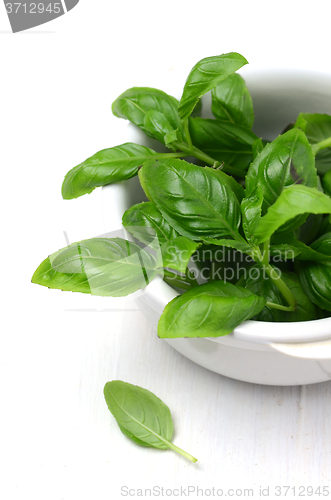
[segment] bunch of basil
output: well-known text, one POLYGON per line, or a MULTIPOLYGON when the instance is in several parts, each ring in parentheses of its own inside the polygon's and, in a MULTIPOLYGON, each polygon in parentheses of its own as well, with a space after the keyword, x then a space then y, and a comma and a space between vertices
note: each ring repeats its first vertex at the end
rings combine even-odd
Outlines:
POLYGON ((159 322, 158 335, 163 338, 221 336, 229 333, 242 321, 252 318, 263 321, 305 321, 331 316, 331 116, 318 114, 300 114, 295 124, 287 127, 287 131, 268 144, 251 131, 254 118, 252 101, 243 79, 235 72, 248 62, 236 52, 203 59, 194 66, 186 81, 180 102, 163 92, 152 88, 132 88, 120 95, 113 104, 113 113, 118 117, 130 120, 150 137, 158 140, 172 152, 160 153, 140 145, 129 143, 101 151, 71 170, 65 178, 62 189, 63 199, 72 199, 91 192, 97 187, 131 178, 139 173, 139 179, 149 201, 132 206, 123 216, 123 224, 133 236, 132 241, 118 238, 95 238, 76 243, 48 257, 35 272, 32 281, 46 287, 107 296, 124 296, 144 287, 157 275, 183 292, 166 306, 159 322), (201 119, 201 97, 210 90, 212 94, 212 112, 216 119, 201 119), (203 281, 188 268, 192 261, 196 262, 195 268, 204 272, 203 281), (220 262, 217 256, 221 250, 227 257, 220 262), (181 157, 195 157, 196 163, 185 161, 181 157), (238 261, 244 262, 239 274, 234 272, 238 267, 238 261))

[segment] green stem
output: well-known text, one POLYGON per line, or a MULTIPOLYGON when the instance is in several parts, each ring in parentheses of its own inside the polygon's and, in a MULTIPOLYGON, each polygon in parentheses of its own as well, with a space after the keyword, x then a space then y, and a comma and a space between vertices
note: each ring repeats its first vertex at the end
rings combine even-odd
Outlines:
POLYGON ((291 306, 284 306, 270 302, 267 302, 266 305, 267 306, 271 308, 283 311, 289 312, 293 312, 295 311, 295 307, 291 306))
POLYGON ((183 123, 183 127, 185 134, 187 143, 190 150, 194 149, 193 148, 192 142, 189 130, 189 123, 187 118, 183 123))
POLYGON ((328 138, 313 145, 312 144, 312 149, 315 156, 320 150, 325 149, 331 147, 331 137, 328 138))
POLYGON ((264 265, 268 265, 269 263, 269 252, 270 242, 270 238, 264 242, 263 247, 263 263, 264 265))
MULTIPOLYGON (((260 249, 256 247, 252 256, 254 260, 262 264, 266 272, 275 285, 280 291, 284 297, 291 308, 291 311, 296 309, 297 302, 293 294, 282 279, 278 273, 275 277, 275 270, 269 263, 266 257, 266 254, 268 257, 268 251, 262 256, 260 249)), ((269 248, 269 241, 268 243, 268 250, 269 248)))
POLYGON ((184 157, 187 155, 185 154, 181 152, 182 153, 162 153, 154 155, 155 157, 160 158, 177 158, 184 157))
MULTIPOLYGON (((190 148, 188 144, 184 143, 173 143, 177 148, 184 152, 188 155, 191 155, 202 161, 207 165, 214 166, 216 160, 197 148, 193 146, 190 148)), ((235 167, 227 166, 229 165, 224 165, 222 171, 231 175, 234 175, 238 177, 245 178, 246 172, 243 171, 235 167)))
POLYGON ((175 451, 192 462, 194 463, 197 462, 197 458, 194 457, 190 454, 186 452, 172 443, 170 442, 168 442, 168 444, 169 448, 175 451))

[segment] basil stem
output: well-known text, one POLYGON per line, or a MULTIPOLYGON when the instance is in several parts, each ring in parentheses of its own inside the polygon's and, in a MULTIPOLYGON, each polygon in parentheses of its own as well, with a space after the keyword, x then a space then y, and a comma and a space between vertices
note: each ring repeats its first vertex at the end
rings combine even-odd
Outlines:
POLYGON ((316 143, 312 145, 312 149, 315 156, 319 151, 331 147, 331 137, 328 138, 320 142, 316 143))

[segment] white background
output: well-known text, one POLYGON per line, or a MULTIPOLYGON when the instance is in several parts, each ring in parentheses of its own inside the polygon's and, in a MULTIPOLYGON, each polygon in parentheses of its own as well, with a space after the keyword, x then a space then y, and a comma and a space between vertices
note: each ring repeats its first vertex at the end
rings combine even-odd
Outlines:
POLYGON ((62 201, 60 187, 67 171, 98 150, 117 144, 116 135, 124 123, 111 115, 111 102, 130 86, 155 86, 171 93, 178 74, 186 75, 196 61, 204 57, 232 51, 242 53, 253 67, 293 67, 331 72, 330 45, 330 2, 276 1, 137 1, 82 0, 70 13, 48 24, 25 33, 11 34, 4 7, 0 5, 1 83, 0 101, 1 149, 1 278, 2 288, 0 366, 1 401, 0 426, 1 473, 0 495, 4 500, 121 499, 121 488, 183 487, 222 488, 253 488, 257 499, 260 486, 270 486, 269 498, 274 498, 273 485, 331 486, 331 383, 290 388, 256 386, 227 379, 192 364, 159 339, 132 302, 122 303, 108 299, 49 290, 29 283, 35 268, 51 253, 66 245, 63 231, 67 231, 71 242, 104 233, 100 190, 74 201, 62 201), (164 452, 137 446, 121 434, 103 399, 103 384, 112 379, 120 379, 146 388, 157 394, 171 408, 175 426, 174 442, 199 458, 194 465, 170 451, 164 452))

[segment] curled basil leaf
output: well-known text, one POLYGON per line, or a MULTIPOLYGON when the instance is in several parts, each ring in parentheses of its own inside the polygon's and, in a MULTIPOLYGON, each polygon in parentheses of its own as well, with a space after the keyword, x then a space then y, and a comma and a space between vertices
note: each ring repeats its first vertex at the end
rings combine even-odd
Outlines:
POLYGON ((181 120, 187 119, 191 114, 200 98, 223 80, 246 64, 248 64, 247 60, 238 53, 234 52, 205 58, 199 61, 192 69, 187 78, 179 105, 178 111, 181 120))

